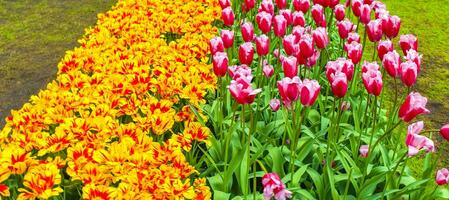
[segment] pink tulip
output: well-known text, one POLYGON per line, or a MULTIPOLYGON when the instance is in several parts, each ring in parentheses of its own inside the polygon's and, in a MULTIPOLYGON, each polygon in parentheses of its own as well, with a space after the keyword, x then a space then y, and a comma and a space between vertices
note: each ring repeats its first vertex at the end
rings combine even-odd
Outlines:
POLYGON ((244 4, 242 5, 242 9, 244 12, 248 12, 249 11, 253 8, 254 8, 255 4, 255 0, 244 0, 244 4))
POLYGON ((241 31, 243 39, 245 42, 249 42, 253 41, 255 35, 254 34, 254 29, 252 23, 248 22, 246 22, 241 25, 241 31))
POLYGON ((296 42, 295 43, 296 37, 296 36, 295 36, 291 34, 284 36, 283 41, 282 39, 284 49, 286 54, 289 55, 291 55, 298 51, 298 46, 296 42))
POLYGON ((344 111, 349 110, 351 107, 351 105, 349 101, 343 101, 340 107, 341 110, 344 111))
POLYGON ((380 70, 380 66, 375 62, 370 63, 370 62, 365 61, 362 66, 362 73, 364 73, 370 71, 378 71, 380 70))
POLYGON ((231 82, 229 86, 228 87, 231 94, 236 101, 240 104, 249 104, 253 103, 256 95, 261 92, 261 89, 253 89, 251 85, 251 78, 247 77, 241 77, 236 80, 231 80, 231 82))
POLYGON ((262 181, 263 186, 264 190, 264 198, 265 200, 269 200, 273 197, 273 195, 276 200, 285 200, 292 197, 292 193, 286 189, 285 185, 284 184, 276 173, 268 173, 263 176, 262 181))
POLYGON ((335 6, 334 13, 335 16, 337 21, 341 21, 344 20, 345 16, 345 9, 344 5, 339 4, 335 6))
POLYGON ((332 78, 331 87, 332 91, 335 97, 340 98, 344 97, 347 92, 348 86, 348 81, 346 76, 347 75, 342 72, 337 71, 334 75, 333 73, 331 80, 332 78))
POLYGON ((382 37, 382 25, 381 20, 378 19, 370 21, 367 25, 366 28, 366 29, 368 37, 371 42, 378 42, 382 37))
POLYGON ((418 134, 423 130, 424 126, 424 122, 423 121, 419 121, 417 122, 412 124, 408 126, 407 130, 407 134, 418 134))
POLYGON ((386 5, 380 1, 376 0, 371 3, 371 7, 375 10, 384 9, 386 9, 386 5))
POLYGON ((263 0, 260 5, 258 10, 259 14, 261 12, 266 12, 272 16, 274 16, 274 6, 272 1, 270 0, 263 0))
POLYGON ((219 37, 215 37, 211 39, 209 43, 210 48, 212 56, 213 55, 215 55, 215 53, 220 52, 224 52, 224 45, 222 39, 219 37))
POLYGON ((272 76, 273 76, 274 72, 274 69, 272 65, 270 65, 264 61, 263 70, 264 77, 265 75, 268 78, 272 76))
POLYGON ((229 66, 228 70, 229 74, 232 79, 236 80, 241 77, 250 77, 252 80, 252 72, 251 68, 250 68, 246 65, 239 65, 237 66, 229 66))
POLYGON ((315 65, 317 61, 320 56, 320 52, 317 50, 315 50, 312 56, 308 58, 307 59, 306 61, 305 66, 310 68, 314 66, 315 65))
POLYGON ((358 43, 360 43, 360 36, 359 34, 354 32, 350 32, 348 35, 348 42, 349 44, 353 42, 354 41, 358 43))
POLYGON ((284 16, 285 20, 286 18, 287 24, 288 25, 292 25, 292 16, 293 18, 291 11, 288 9, 282 9, 284 10, 280 10, 279 13, 280 15, 284 16))
POLYGON ((420 121, 410 125, 409 124, 408 131, 406 138, 406 144, 408 147, 408 156, 413 156, 418 154, 420 150, 424 149, 428 152, 433 152, 435 151, 434 142, 430 139, 424 136, 420 135, 419 134, 423 128, 424 125, 422 121, 420 121))
POLYGON ((275 49, 273 52, 274 57, 278 59, 280 59, 280 54, 279 49, 275 49))
POLYGON ((274 24, 273 26, 275 35, 278 37, 283 37, 285 35, 287 26, 287 21, 284 16, 280 15, 276 15, 274 18, 274 24))
POLYGON ((293 5, 296 11, 300 11, 304 13, 307 13, 308 9, 309 11, 310 5, 310 1, 308 0, 293 0, 293 5))
POLYGON ((313 55, 314 51, 313 42, 313 38, 312 36, 308 34, 304 34, 301 38, 299 42, 300 56, 303 58, 308 58, 313 55))
POLYGON ((321 87, 320 87, 319 83, 315 80, 310 80, 306 79, 301 83, 303 83, 300 92, 300 100, 302 105, 306 107, 310 106, 314 104, 320 92, 321 87))
POLYGON ((360 22, 364 24, 368 24, 370 22, 371 18, 371 7, 369 5, 365 4, 361 5, 359 9, 360 11, 360 22))
POLYGON ((239 59, 241 64, 249 65, 250 66, 253 60, 254 52, 254 50, 252 44, 253 43, 247 42, 240 45, 239 50, 239 59))
POLYGON ((448 141, 449 141, 449 124, 448 124, 444 125, 444 126, 440 128, 440 135, 448 141))
MULTIPOLYGON (((373 66, 365 72, 363 72, 362 77, 363 83, 369 95, 370 94, 371 94, 375 96, 379 96, 382 90, 383 83, 382 80, 382 75, 380 71, 372 69, 372 68, 376 66, 373 66)), ((364 65, 377 65, 378 68, 378 66, 376 62, 370 63, 368 63, 365 61, 364 65)))
POLYGON ((285 9, 287 5, 287 4, 286 0, 276 0, 276 4, 279 9, 285 9))
POLYGON ((438 185, 446 185, 449 181, 449 170, 445 168, 438 170, 436 174, 435 180, 438 185))
POLYGON ((234 32, 232 31, 223 29, 221 32, 221 38, 223 42, 224 48, 229 48, 233 46, 234 40, 234 32))
POLYGON ((264 34, 268 33, 271 29, 272 21, 272 15, 264 11, 260 12, 256 15, 256 21, 259 28, 263 34, 264 34))
POLYGON ((333 9, 335 9, 335 7, 339 4, 340 0, 328 0, 329 2, 328 1, 328 6, 333 9))
POLYGON ((273 112, 277 112, 279 110, 280 106, 280 101, 277 99, 272 99, 269 104, 271 109, 272 109, 273 112))
POLYGON ((266 56, 269 52, 270 41, 268 37, 264 34, 256 38, 256 51, 259 56, 266 56))
POLYGON ((316 4, 312 6, 312 10, 311 11, 313 20, 314 20, 317 26, 320 26, 325 27, 325 21, 324 10, 323 6, 319 5, 320 4, 316 4), (323 26, 323 22, 324 20, 324 24, 323 26))
POLYGON ((300 26, 295 26, 294 28, 293 26, 292 35, 296 36, 295 37, 295 43, 299 43, 299 42, 302 37, 306 32, 306 29, 304 27, 300 26))
POLYGON ((401 67, 401 60, 399 55, 395 50, 390 52, 389 52, 383 56, 382 64, 389 75, 394 78, 399 77, 401 72, 400 65, 401 67))
POLYGON ((378 45, 377 47, 378 57, 381 59, 379 60, 383 60, 383 58, 385 54, 394 50, 393 45, 393 43, 389 40, 381 40, 378 45))
POLYGON ((361 44, 354 41, 350 43, 345 45, 345 51, 346 51, 348 55, 348 59, 349 57, 355 65, 356 64, 360 62, 362 55, 362 46, 361 44))
POLYGON ((409 49, 411 50, 408 50, 406 55, 405 58, 404 56, 405 60, 414 62, 417 66, 417 72, 420 73, 421 69, 421 63, 422 55, 418 53, 418 52, 413 49, 409 49))
POLYGON ((399 112, 399 116, 403 121, 408 122, 415 118, 417 115, 430 113, 430 112, 427 108, 426 110, 427 99, 419 94, 418 92, 411 92, 407 97, 404 102, 401 106, 399 112))
POLYGON ((415 36, 411 34, 406 34, 408 35, 401 35, 400 38, 400 43, 399 41, 400 46, 403 51, 403 52, 405 56, 410 49, 415 49, 413 50, 418 51, 418 40, 415 36))
POLYGON ((319 27, 312 31, 313 39, 314 40, 317 47, 321 49, 325 49, 329 42, 329 40, 328 35, 326 29, 327 28, 319 27))
POLYGON ((220 7, 223 9, 224 9, 231 6, 231 4, 230 0, 219 0, 220 7))
POLYGON ((221 77, 225 76, 227 71, 228 65, 228 58, 226 53, 222 52, 218 52, 214 55, 213 56, 213 68, 214 72, 217 77, 221 77))
POLYGON ((352 80, 354 72, 354 65, 351 60, 350 60, 343 58, 339 58, 335 61, 329 61, 326 66, 326 77, 328 78, 329 82, 333 82, 333 77, 336 72, 341 72, 345 74, 348 80, 352 80))
POLYGON ((292 18, 292 25, 295 26, 300 26, 304 27, 305 23, 305 19, 304 14, 300 11, 295 11, 294 13, 293 11, 292 18))
POLYGON ((282 65, 285 77, 293 78, 293 77, 297 76, 298 73, 297 58, 292 56, 291 56, 284 58, 282 61, 282 65))
POLYGON ((352 3, 351 6, 353 12, 356 17, 360 17, 361 13, 361 11, 360 10, 363 3, 361 0, 352 0, 351 3, 352 3))
POLYGON ((368 157, 369 147, 369 145, 361 145, 359 150, 360 156, 364 158, 368 157))
POLYGON ((418 74, 418 70, 417 66, 414 62, 410 61, 407 61, 403 63, 402 62, 400 66, 401 70, 401 79, 405 86, 411 87, 416 82, 418 74))
POLYGON ((390 15, 388 10, 384 9, 378 9, 376 10, 375 11, 375 19, 379 19, 383 20, 389 17, 390 15))
POLYGON ((224 25, 231 27, 234 23, 235 16, 233 11, 231 7, 228 7, 222 10, 222 19, 224 23, 224 25))
POLYGON ((285 106, 290 109, 291 107, 291 103, 297 100, 298 100, 300 94, 300 90, 302 86, 302 81, 296 76, 292 78, 292 79, 288 77, 283 78, 282 80, 277 82, 277 86, 282 100, 285 106))
POLYGON ((401 21, 399 17, 397 16, 390 16, 382 19, 382 26, 384 34, 390 39, 396 37, 398 34, 400 29, 401 21))
POLYGON ((353 28, 354 26, 352 22, 350 20, 346 19, 345 20, 337 22, 337 26, 339 34, 342 39, 347 39, 349 34, 354 28, 353 28))

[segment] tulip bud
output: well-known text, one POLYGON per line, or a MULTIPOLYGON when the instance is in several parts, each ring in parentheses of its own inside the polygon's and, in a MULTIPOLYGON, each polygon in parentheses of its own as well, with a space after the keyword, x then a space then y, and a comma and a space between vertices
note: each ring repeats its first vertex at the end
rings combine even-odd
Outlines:
POLYGON ((274 16, 274 6, 272 1, 270 0, 263 0, 260 5, 258 10, 259 14, 261 12, 266 12, 272 16, 274 16))
POLYGON ((411 87, 416 81, 418 73, 418 71, 417 67, 415 63, 411 61, 407 61, 403 63, 402 62, 400 66, 401 70, 401 79, 402 81, 406 86, 411 87))
POLYGON ((254 38, 254 30, 253 26, 250 22, 246 22, 241 25, 241 31, 243 39, 246 42, 251 42, 254 38))
POLYGON ((264 11, 260 12, 256 15, 256 21, 259 28, 263 34, 264 34, 268 33, 271 29, 272 19, 272 15, 264 11))
POLYGON ((280 15, 284 16, 285 20, 286 18, 287 24, 287 25, 291 25, 292 23, 292 14, 290 10, 288 9, 284 9, 279 11, 280 15))
POLYGON ((293 11, 292 18, 292 25, 295 26, 299 26, 304 27, 305 23, 305 19, 304 14, 300 11, 295 11, 294 13, 293 11))
MULTIPOLYGON (((360 37, 358 33, 352 32, 348 34, 348 42, 349 44, 353 42, 354 41, 358 43, 360 43, 360 37)), ((355 29, 354 27, 353 29, 355 29)))
POLYGON ((247 42, 240 45, 239 50, 239 59, 241 64, 244 64, 250 66, 253 60, 254 52, 254 50, 252 44, 253 43, 247 42))
POLYGON ((282 39, 284 49, 286 54, 288 55, 292 55, 294 53, 298 51, 298 47, 296 43, 295 44, 296 37, 294 35, 290 34, 285 36, 284 35, 283 41, 282 39))
POLYGON ((392 38, 396 37, 398 34, 400 29, 401 21, 399 17, 397 16, 389 16, 382 19, 382 27, 383 31, 387 37, 391 39, 392 38))
POLYGON ((345 46, 345 50, 347 53, 349 58, 352 60, 353 64, 356 64, 360 62, 362 55, 362 46, 361 44, 356 42, 351 42, 353 43, 347 44, 345 46))
POLYGON ((347 92, 348 86, 348 81, 346 76, 344 73, 340 72, 337 71, 332 77, 331 88, 333 93, 335 97, 340 98, 344 97, 347 92))
POLYGON ((312 10, 311 11, 313 20, 314 20, 317 26, 325 27, 325 21, 324 10, 322 6, 318 4, 316 4, 312 6, 312 10), (323 20, 324 22, 324 26, 323 25, 323 20))
POLYGON ((436 174, 435 180, 437 184, 441 186, 442 185, 446 185, 449 181, 449 170, 445 168, 438 170, 436 174))
POLYGON ((381 59, 379 60, 383 60, 383 58, 385 54, 394 50, 393 45, 393 43, 389 40, 383 40, 381 41, 380 41, 377 47, 378 57, 381 59))
POLYGON ((231 4, 230 0, 219 0, 220 7, 223 9, 224 9, 231 6, 231 4))
POLYGON ((427 108, 426 110, 427 99, 419 94, 418 92, 411 92, 407 97, 404 102, 401 106, 398 114, 399 116, 403 121, 408 122, 415 118, 417 115, 430 113, 430 112, 427 108))
POLYGON ((221 38, 223 42, 224 48, 229 48, 233 46, 234 40, 234 32, 232 31, 223 29, 221 32, 221 38))
POLYGON ((300 11, 304 13, 307 13, 308 9, 309 11, 310 5, 310 1, 308 0, 293 0, 293 5, 296 11, 300 11))
POLYGON ((292 79, 288 77, 283 78, 282 80, 277 82, 278 89, 282 100, 285 106, 290 109, 291 107, 291 103, 295 101, 299 98, 300 92, 301 86, 302 88, 302 83, 298 76, 296 76, 292 78, 292 79))
POLYGON ((248 12, 249 11, 253 8, 254 8, 255 4, 255 0, 244 0, 244 4, 242 5, 242 9, 244 12, 248 12))
POLYGON ((409 49, 411 50, 408 50, 406 56, 404 58, 408 61, 410 61, 414 62, 417 66, 417 72, 420 73, 421 65, 421 63, 422 55, 421 55, 413 49, 409 49))
POLYGON ((293 78, 293 77, 297 76, 298 72, 297 62, 297 58, 292 56, 291 56, 284 58, 282 61, 282 65, 285 77, 293 78))
POLYGON ((369 5, 365 4, 364 4, 360 7, 359 11, 360 9, 360 22, 362 22, 364 24, 368 24, 370 22, 371 18, 371 7, 369 5))
POLYGON ((340 107, 340 108, 342 111, 346 111, 350 109, 351 108, 350 103, 349 101, 343 101, 340 107))
POLYGON ((380 20, 378 19, 370 21, 367 25, 366 28, 366 29, 368 36, 369 40, 372 42, 378 42, 382 37, 382 24, 380 20))
POLYGON ((315 65, 317 61, 320 56, 320 52, 316 50, 315 50, 312 56, 308 58, 307 59, 306 61, 305 66, 311 68, 309 67, 313 67, 315 65))
POLYGON ((306 107, 312 106, 315 102, 320 92, 321 87, 320 87, 319 83, 315 80, 310 80, 306 79, 301 83, 303 83, 300 92, 300 96, 301 104, 306 107))
POLYGON ((240 65, 238 66, 229 66, 228 70, 229 74, 232 79, 236 80, 239 78, 243 77, 247 77, 247 79, 252 79, 252 72, 251 68, 250 68, 246 65, 240 65))
POLYGON ((250 82, 251 80, 246 77, 241 77, 236 80, 231 80, 231 82, 229 86, 228 87, 231 94, 234 99, 240 104, 250 104, 254 102, 255 98, 256 95, 261 92, 261 89, 253 89, 250 82))
POLYGON ((371 3, 371 7, 375 10, 384 9, 386 9, 386 5, 380 1, 376 1, 378 0, 374 1, 371 3))
POLYGON ((449 141, 449 124, 444 125, 443 127, 441 127, 440 131, 440 135, 445 139, 448 141, 449 141))
POLYGON ((361 13, 360 9, 361 9, 362 4, 363 4, 361 0, 352 0, 351 3, 352 3, 351 7, 355 16, 358 17, 360 17, 361 13))
POLYGON ((400 55, 394 50, 395 51, 388 52, 388 53, 384 55, 382 62, 383 65, 388 74, 392 77, 395 78, 400 76, 401 70, 400 71, 401 62, 400 55))
POLYGON ((345 20, 337 22, 337 26, 339 34, 342 39, 347 39, 349 34, 354 28, 353 28, 354 26, 352 22, 350 20, 346 19, 345 20))
POLYGON ((369 147, 369 145, 361 145, 359 150, 360 154, 360 156, 364 158, 368 157, 369 147))
POLYGON ((267 76, 265 77, 270 78, 272 75, 273 77, 274 71, 274 70, 273 66, 266 63, 263 66, 263 72, 264 76, 267 76))
POLYGON ((328 6, 333 9, 335 9, 335 7, 339 4, 340 0, 327 0, 329 1, 328 6))
POLYGON ((264 56, 268 54, 269 50, 270 42, 269 38, 265 35, 264 34, 256 38, 256 50, 258 55, 260 56, 264 56))
POLYGON ((211 39, 209 43, 210 48, 211 52, 212 56, 213 55, 218 52, 224 52, 224 45, 222 39, 219 37, 215 37, 211 39))
POLYGON ((301 38, 299 42, 299 47, 300 51, 299 52, 301 57, 304 58, 308 58, 313 55, 314 51, 313 42, 313 37, 308 34, 304 34, 301 38))
POLYGON ((221 77, 225 76, 227 71, 228 65, 228 58, 226 53, 222 52, 217 52, 217 53, 213 55, 213 68, 214 72, 217 77, 221 77))
POLYGON ((279 110, 280 106, 280 101, 277 99, 272 99, 269 104, 271 109, 272 109, 273 112, 275 112, 279 110))
POLYGON ((335 17, 337 21, 341 21, 344 20, 345 16, 345 9, 344 5, 339 4, 335 6, 334 13, 335 17))
POLYGON ((285 9, 287 4, 286 0, 276 0, 276 4, 279 9, 285 9))
POLYGON ((305 33, 306 31, 307 30, 303 27, 299 26, 295 26, 294 28, 293 26, 292 35, 296 36, 295 37, 295 39, 294 43, 299 43, 300 40, 305 33))
POLYGON ((273 26, 275 35, 278 37, 283 37, 285 35, 287 26, 287 21, 284 16, 280 15, 276 15, 274 18, 274 24, 273 26))
POLYGON ((407 35, 401 35, 400 38, 400 46, 403 51, 404 55, 408 54, 406 53, 411 49, 415 49, 413 50, 418 51, 418 40, 415 35, 409 34, 407 35))
POLYGON ((222 19, 224 23, 224 25, 231 27, 234 23, 235 16, 233 11, 231 7, 228 7, 222 10, 222 19))
MULTIPOLYGON (((378 70, 370 69, 368 70, 362 74, 362 77, 363 83, 369 95, 370 94, 371 94, 375 96, 379 96, 382 90, 383 83, 382 80, 382 75, 380 71, 378 70)), ((378 66, 376 62, 370 63, 365 62, 364 65, 377 65, 378 68, 378 66)))
POLYGON ((351 60, 350 60, 343 58, 339 58, 335 61, 329 61, 326 66, 326 76, 329 81, 329 82, 333 82, 333 77, 336 72, 341 72, 345 74, 348 80, 352 80, 354 72, 354 65, 351 60))
POLYGON ((326 29, 322 27, 319 27, 315 29, 312 34, 313 36, 313 40, 314 40, 317 47, 321 49, 325 49, 329 42, 329 40, 328 35, 326 29))
POLYGON ((273 52, 274 57, 278 59, 280 59, 280 54, 279 49, 275 49, 273 52))

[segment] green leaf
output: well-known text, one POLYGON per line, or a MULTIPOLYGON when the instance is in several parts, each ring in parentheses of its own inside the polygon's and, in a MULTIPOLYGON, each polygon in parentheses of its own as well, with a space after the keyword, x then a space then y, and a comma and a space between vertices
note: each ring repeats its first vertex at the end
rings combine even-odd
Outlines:
POLYGON ((292 182, 295 186, 297 182, 298 183, 303 175, 307 169, 309 165, 308 163, 307 165, 305 165, 303 166, 294 173, 292 182))
POLYGON ((269 155, 271 157, 272 165, 272 171, 278 173, 279 176, 282 177, 285 175, 284 168, 283 168, 285 161, 285 160, 284 156, 281 151, 281 147, 272 147, 268 149, 269 155))
POLYGON ((230 193, 226 193, 221 191, 214 191, 213 196, 215 197, 212 199, 217 200, 227 200, 229 199, 231 195, 230 193))
POLYGON ((438 188, 435 193, 435 196, 441 198, 445 199, 449 199, 449 190, 446 188, 438 188))

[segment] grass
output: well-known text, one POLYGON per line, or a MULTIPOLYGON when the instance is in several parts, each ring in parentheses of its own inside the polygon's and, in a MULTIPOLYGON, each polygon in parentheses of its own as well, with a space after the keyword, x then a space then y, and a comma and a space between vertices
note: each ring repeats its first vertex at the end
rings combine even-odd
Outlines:
POLYGON ((65 51, 72 49, 78 45, 76 41, 82 37, 85 28, 95 25, 97 14, 111 9, 116 0, 16 0, 12 1, 0 0, 0 103, 0 129, 4 124, 4 118, 9 115, 11 109, 18 109, 28 100, 31 95, 35 94, 54 78, 57 70, 57 64, 65 54, 65 51))

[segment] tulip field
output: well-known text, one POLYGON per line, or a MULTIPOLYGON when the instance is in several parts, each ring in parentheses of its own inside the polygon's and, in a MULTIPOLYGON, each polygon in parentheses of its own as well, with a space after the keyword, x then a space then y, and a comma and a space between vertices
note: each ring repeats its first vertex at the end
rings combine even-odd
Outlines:
MULTIPOLYGON (((118 0, 109 10, 99 14, 95 26, 89 27, 74 49, 67 51, 57 66, 56 76, 17 110, 11 110, 0 133, 0 199, 168 199, 222 200, 257 199, 270 200, 307 199, 449 199, 447 149, 449 138, 449 120, 446 116, 435 120, 428 117, 433 111, 447 116, 446 105, 436 106, 435 100, 444 101, 449 90, 446 85, 428 89, 424 83, 432 83, 431 64, 426 54, 436 55, 428 31, 414 30, 406 18, 415 15, 404 11, 396 0, 289 0, 118 0)), ((440 56, 444 63, 449 54, 440 56)))

